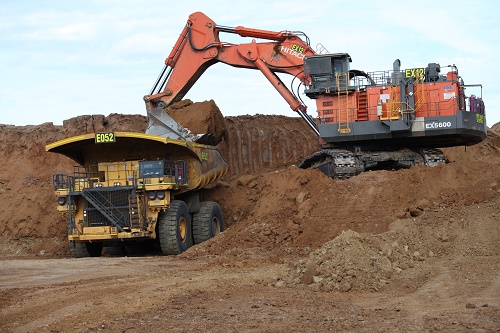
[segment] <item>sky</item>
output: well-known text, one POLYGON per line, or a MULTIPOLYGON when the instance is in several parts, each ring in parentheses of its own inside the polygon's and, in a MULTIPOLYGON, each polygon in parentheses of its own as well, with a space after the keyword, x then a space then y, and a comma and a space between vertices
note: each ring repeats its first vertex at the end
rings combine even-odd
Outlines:
MULTIPOLYGON (((500 63, 500 0, 389 1, 385 0, 276 1, 270 0, 237 1, 203 0, 178 1, 134 0, 56 0, 0 0, 0 124, 23 125, 36 125, 48 122, 60 125, 67 119, 81 115, 122 113, 147 115, 142 96, 149 93, 190 14, 200 10, 219 25, 234 27, 238 26, 275 31, 303 31, 310 39, 313 50, 319 42, 331 53, 348 52, 352 58, 351 68, 368 72, 390 70, 395 59, 401 59, 402 69, 424 67, 433 62, 442 65, 455 65, 466 84, 483 84, 482 95, 486 108, 488 127, 500 121, 500 95, 496 73, 500 63)), ((264 114, 297 115, 259 71, 232 68, 219 62, 208 69, 184 97, 196 102, 214 99, 224 116, 264 114)), ((310 115, 316 116, 315 102, 301 94, 310 115)), ((251 39, 241 37, 235 40, 232 34, 229 41, 236 43, 249 43, 251 39)), ((465 94, 482 94, 469 88, 465 94)), ((288 84, 291 77, 279 76, 288 84)), ((221 34, 222 41, 227 34, 221 34)))

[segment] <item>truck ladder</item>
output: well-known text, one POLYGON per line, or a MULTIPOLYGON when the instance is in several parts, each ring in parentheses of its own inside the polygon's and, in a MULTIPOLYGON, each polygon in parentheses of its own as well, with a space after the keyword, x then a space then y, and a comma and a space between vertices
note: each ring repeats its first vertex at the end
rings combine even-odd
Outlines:
POLYGON ((117 209, 111 203, 100 191, 90 189, 86 189, 82 191, 82 196, 108 220, 112 224, 117 227, 120 232, 124 232, 123 226, 121 221, 125 220, 126 216, 117 209))
MULTIPOLYGON (((75 218, 76 214, 75 205, 75 195, 77 194, 75 191, 75 178, 71 176, 67 176, 65 182, 66 186, 64 186, 64 187, 68 188, 69 192, 68 199, 67 197, 68 203, 68 224, 67 222, 68 235, 71 235, 74 229, 76 229, 76 223, 75 218)), ((57 187, 61 186, 60 181, 58 185, 57 187)), ((55 178, 59 175, 55 175, 54 178, 55 178)), ((65 177, 61 175, 63 178, 65 177)))
POLYGON ((141 201, 137 194, 132 192, 129 196, 129 210, 130 218, 129 216, 130 226, 132 228, 141 228, 143 225, 143 220, 141 212, 141 201))
POLYGON ((337 116, 338 124, 338 129, 339 133, 343 134, 347 134, 351 132, 349 125, 348 104, 348 73, 343 72, 336 74, 336 80, 338 100, 338 112, 337 116))

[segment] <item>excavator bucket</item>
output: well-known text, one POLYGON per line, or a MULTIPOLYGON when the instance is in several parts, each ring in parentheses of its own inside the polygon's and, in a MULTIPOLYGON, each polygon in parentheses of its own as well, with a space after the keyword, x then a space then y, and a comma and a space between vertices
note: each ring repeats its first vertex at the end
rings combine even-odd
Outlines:
POLYGON ((149 122, 148 127, 145 133, 147 134, 160 136, 165 138, 177 140, 181 140, 195 142, 199 142, 196 140, 202 139, 203 135, 195 135, 190 132, 189 129, 185 128, 176 122, 166 113, 162 107, 157 107, 149 110, 148 114, 149 122))

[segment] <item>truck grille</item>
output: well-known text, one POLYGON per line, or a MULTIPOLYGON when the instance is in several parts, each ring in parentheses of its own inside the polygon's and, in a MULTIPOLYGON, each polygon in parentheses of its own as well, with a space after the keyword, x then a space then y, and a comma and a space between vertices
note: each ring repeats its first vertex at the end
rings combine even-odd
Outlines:
POLYGON ((115 226, 121 229, 130 227, 129 202, 129 198, 133 193, 133 187, 109 187, 107 188, 97 188, 85 189, 82 193, 88 203, 88 207, 83 211, 85 212, 84 219, 85 226, 93 227, 94 226, 115 226))

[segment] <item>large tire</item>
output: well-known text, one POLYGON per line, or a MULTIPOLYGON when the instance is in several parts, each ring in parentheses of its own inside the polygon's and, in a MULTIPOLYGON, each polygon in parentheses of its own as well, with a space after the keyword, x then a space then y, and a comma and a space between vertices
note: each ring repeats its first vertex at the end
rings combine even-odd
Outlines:
POLYGON ((171 200, 170 207, 166 212, 159 213, 159 219, 158 234, 161 250, 164 255, 168 255, 179 254, 185 251, 192 246, 192 241, 191 218, 187 206, 183 201, 177 200, 171 200))
POLYGON ((93 257, 97 257, 101 256, 102 251, 103 247, 103 242, 95 242, 91 243, 87 242, 80 242, 70 241, 70 251, 75 258, 93 257))
POLYGON ((193 235, 194 243, 198 244, 211 238, 217 235, 224 230, 224 224, 221 210, 219 206, 216 202, 206 201, 201 203, 200 212, 193 214, 193 235))

